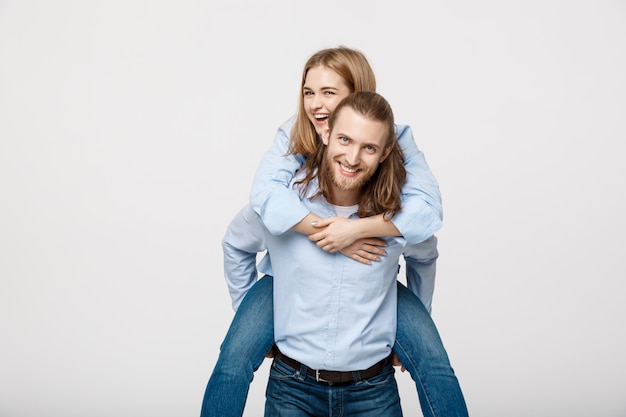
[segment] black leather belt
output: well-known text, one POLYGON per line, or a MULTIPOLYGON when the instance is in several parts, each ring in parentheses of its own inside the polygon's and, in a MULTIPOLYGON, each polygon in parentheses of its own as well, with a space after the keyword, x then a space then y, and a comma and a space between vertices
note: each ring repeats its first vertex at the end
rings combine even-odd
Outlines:
MULTIPOLYGON (((315 378, 317 382, 334 383, 341 383, 354 382, 354 371, 337 371, 315 370, 307 367, 307 374, 315 378)), ((391 355, 364 370, 356 371, 362 380, 379 375, 383 370, 385 365, 389 363, 391 359, 391 355)), ((275 356, 290 367, 299 370, 303 365, 298 361, 288 357, 283 354, 276 348, 275 351, 275 356)))

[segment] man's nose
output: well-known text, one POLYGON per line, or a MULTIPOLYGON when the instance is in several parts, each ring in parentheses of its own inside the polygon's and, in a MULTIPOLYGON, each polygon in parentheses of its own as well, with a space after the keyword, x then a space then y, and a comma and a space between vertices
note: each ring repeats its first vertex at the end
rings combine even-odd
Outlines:
POLYGON ((346 152, 346 162, 352 166, 357 166, 360 161, 360 150, 357 146, 353 146, 348 150, 346 152))

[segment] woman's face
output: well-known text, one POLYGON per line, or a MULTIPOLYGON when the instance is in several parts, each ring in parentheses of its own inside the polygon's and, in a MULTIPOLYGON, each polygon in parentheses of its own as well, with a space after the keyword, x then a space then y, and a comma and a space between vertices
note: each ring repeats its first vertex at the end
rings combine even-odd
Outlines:
POLYGON ((333 112, 341 100, 346 97, 352 92, 343 77, 333 70, 323 65, 319 65, 308 70, 302 92, 303 96, 304 109, 309 119, 314 126, 318 135, 322 135, 328 128, 328 118, 331 112, 333 112))

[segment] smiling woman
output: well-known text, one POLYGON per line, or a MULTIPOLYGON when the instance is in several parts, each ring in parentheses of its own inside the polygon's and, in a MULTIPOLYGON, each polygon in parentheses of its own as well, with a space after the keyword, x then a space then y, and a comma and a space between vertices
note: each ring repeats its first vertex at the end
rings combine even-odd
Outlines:
POLYGON ((328 118, 333 109, 338 105, 341 100, 349 95, 351 91, 343 77, 333 70, 323 65, 319 65, 310 69, 307 74, 306 81, 303 87, 303 97, 307 116, 315 128, 318 135, 324 134, 328 128, 328 118))

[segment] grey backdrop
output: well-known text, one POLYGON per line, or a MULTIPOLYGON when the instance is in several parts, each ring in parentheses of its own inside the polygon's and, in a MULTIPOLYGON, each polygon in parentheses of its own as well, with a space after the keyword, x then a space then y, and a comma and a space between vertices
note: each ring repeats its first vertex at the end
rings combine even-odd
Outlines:
MULTIPOLYGON (((307 57, 318 49, 341 44, 360 49, 369 57, 378 76, 379 92, 390 100, 399 123, 410 124, 442 188, 445 216, 433 313, 474 416, 626 416, 625 267, 626 199, 624 152, 626 137, 626 2, 613 0, 472 1, 418 2, 398 1, 236 2, 216 1, 3 1, 0 9, 0 417, 198 416, 203 391, 233 312, 222 275, 220 239, 231 217, 245 202, 260 155, 270 145, 277 127, 295 111, 301 69, 307 57)), ((252 384, 246 416, 261 416, 268 361, 252 384)), ((405 415, 419 415, 417 399, 408 374, 398 374, 405 415)))

